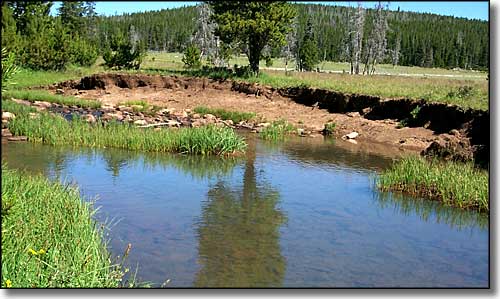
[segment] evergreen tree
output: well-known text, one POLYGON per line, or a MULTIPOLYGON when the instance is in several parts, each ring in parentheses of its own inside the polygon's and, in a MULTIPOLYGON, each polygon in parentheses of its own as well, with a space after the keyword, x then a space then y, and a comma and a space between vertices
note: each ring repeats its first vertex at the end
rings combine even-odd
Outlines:
POLYGON ((313 30, 313 26, 311 21, 309 18, 306 32, 305 34, 299 50, 299 71, 312 71, 319 62, 319 58, 317 46, 313 30))
POLYGON ((225 43, 241 42, 246 44, 248 48, 248 57, 252 71, 257 75, 259 71, 259 62, 261 58, 262 51, 266 45, 282 45, 285 41, 286 35, 290 29, 291 23, 295 15, 295 10, 288 4, 282 1, 276 2, 264 2, 223 1, 219 2, 209 2, 214 13, 213 18, 218 25, 216 33, 225 43))

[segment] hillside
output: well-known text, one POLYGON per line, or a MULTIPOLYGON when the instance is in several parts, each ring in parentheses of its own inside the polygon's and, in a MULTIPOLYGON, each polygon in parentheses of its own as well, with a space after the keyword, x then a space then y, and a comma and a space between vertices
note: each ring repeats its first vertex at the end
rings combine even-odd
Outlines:
MULTIPOLYGON (((396 49, 400 40, 400 50, 399 65, 448 68, 487 69, 489 62, 489 22, 423 13, 389 11, 388 16, 389 31, 387 35, 387 46, 389 54, 396 49)), ((196 6, 189 6, 180 8, 104 17, 98 18, 98 35, 101 48, 105 46, 109 36, 118 31, 128 32, 132 25, 133 29, 144 42, 149 50, 158 51, 179 52, 183 50, 195 31, 197 14, 196 6)), ((331 61, 344 61, 344 55, 346 28, 348 14, 352 14, 354 9, 345 7, 311 4, 292 4, 298 9, 298 39, 300 40, 304 34, 309 15, 313 24, 319 51, 323 59, 331 61)), ((366 17, 364 40, 370 36, 373 10, 368 8, 366 17)), ((387 55, 385 63, 392 63, 391 55, 387 55)), ((280 51, 276 49, 272 52, 276 57, 280 51)))

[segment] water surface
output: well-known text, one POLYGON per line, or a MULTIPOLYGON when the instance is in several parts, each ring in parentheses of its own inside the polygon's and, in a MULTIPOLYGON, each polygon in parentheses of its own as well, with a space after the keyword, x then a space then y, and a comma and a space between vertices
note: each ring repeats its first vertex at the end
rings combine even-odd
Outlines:
POLYGON ((138 265, 138 277, 159 286, 170 278, 169 287, 488 287, 488 219, 481 215, 443 206, 437 203, 377 191, 372 184, 377 172, 389 166, 392 158, 348 149, 330 139, 297 138, 281 144, 270 143, 248 137, 249 148, 245 157, 224 159, 209 157, 141 153, 121 150, 55 147, 28 143, 2 143, 2 158, 9 166, 47 175, 52 178, 76 183, 87 200, 95 200, 100 209, 98 220, 113 224, 109 234, 111 251, 115 256, 122 254, 128 243, 133 244, 128 261, 133 266, 138 265))

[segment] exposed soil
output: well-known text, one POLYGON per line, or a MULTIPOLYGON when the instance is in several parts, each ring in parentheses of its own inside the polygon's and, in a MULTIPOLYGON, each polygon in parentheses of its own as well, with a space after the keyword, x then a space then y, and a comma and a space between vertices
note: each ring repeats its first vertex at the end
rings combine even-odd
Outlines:
POLYGON ((437 155, 447 159, 464 160, 489 161, 489 113, 470 109, 464 110, 455 106, 443 104, 431 104, 420 101, 401 99, 388 100, 369 96, 345 94, 320 89, 302 88, 276 89, 256 84, 242 83, 229 80, 221 81, 204 78, 186 78, 182 77, 135 74, 99 74, 76 80, 63 82, 50 87, 52 91, 82 98, 96 99, 106 104, 116 105, 131 100, 144 100, 152 104, 166 108, 191 109, 200 106, 245 112, 255 112, 262 120, 271 121, 283 118, 300 128, 319 133, 323 130, 325 123, 336 122, 334 136, 339 137, 352 132, 359 132, 355 142, 361 147, 372 144, 388 145, 401 151, 422 152, 431 155, 437 155), (411 113, 416 107, 420 107, 420 112, 416 116, 411 113), (405 128, 398 125, 402 119, 408 124, 405 128))

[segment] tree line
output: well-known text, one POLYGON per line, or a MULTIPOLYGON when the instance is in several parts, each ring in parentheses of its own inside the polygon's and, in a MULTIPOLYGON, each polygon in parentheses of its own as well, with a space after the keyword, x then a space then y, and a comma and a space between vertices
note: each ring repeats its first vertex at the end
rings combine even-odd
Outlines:
MULTIPOLYGON (((183 52, 189 47, 195 45, 199 48, 201 56, 213 56, 213 65, 225 65, 229 56, 241 53, 251 55, 257 51, 248 48, 258 46, 259 56, 249 57, 250 64, 255 66, 257 60, 284 57, 286 62, 294 59, 300 69, 311 70, 320 61, 333 61, 350 62, 352 73, 373 73, 378 63, 390 63, 395 65, 474 69, 487 69, 489 64, 489 23, 484 21, 422 13, 391 11, 382 3, 374 4, 372 8, 274 2, 269 5, 262 5, 258 2, 244 4, 247 15, 254 17, 257 10, 268 11, 266 16, 260 20, 258 25, 265 27, 267 20, 276 17, 276 22, 281 21, 280 32, 269 32, 270 41, 262 44, 257 41, 247 42, 251 35, 241 36, 241 31, 258 32, 242 23, 231 22, 234 17, 246 19, 245 15, 236 16, 232 2, 212 2, 202 5, 111 16, 96 16, 93 2, 87 1, 63 2, 56 16, 49 15, 52 2, 36 1, 8 1, 2 3, 2 47, 16 53, 21 65, 33 68, 58 69, 70 63, 85 65, 93 63, 98 55, 103 55, 110 66, 117 65, 116 60, 133 58, 140 62, 142 50, 177 52, 183 52), (120 50, 129 51, 131 57, 120 57, 116 55, 120 50)), ((129 67, 139 67, 136 62, 129 67)))

